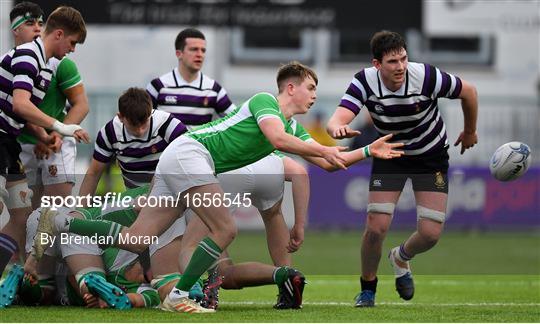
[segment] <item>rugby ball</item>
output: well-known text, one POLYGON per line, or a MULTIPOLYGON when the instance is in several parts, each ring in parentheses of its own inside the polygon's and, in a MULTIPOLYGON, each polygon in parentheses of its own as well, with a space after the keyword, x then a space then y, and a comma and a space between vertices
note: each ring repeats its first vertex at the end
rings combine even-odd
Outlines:
POLYGON ((514 141, 504 144, 497 149, 490 160, 490 171, 494 178, 501 181, 509 181, 514 180, 522 176, 527 170, 531 162, 531 152, 529 146, 523 143, 514 141))

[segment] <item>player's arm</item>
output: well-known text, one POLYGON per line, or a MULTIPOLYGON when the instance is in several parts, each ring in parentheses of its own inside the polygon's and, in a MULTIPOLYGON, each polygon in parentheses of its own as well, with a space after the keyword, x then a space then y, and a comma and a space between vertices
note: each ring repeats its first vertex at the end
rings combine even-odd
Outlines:
MULTIPOLYGON (((367 146, 348 152, 343 152, 342 154, 344 158, 344 165, 348 166, 370 157, 382 159, 389 159, 402 156, 404 152, 396 149, 403 146, 403 143, 388 143, 392 136, 391 133, 376 140, 367 146)), ((303 158, 312 163, 328 171, 335 171, 339 169, 325 161, 326 160, 320 158, 304 156, 303 158)), ((313 140, 310 144, 315 142, 313 140)))
MULTIPOLYGON (((74 124, 79 125, 86 116, 89 110, 87 97, 84 90, 84 86, 82 84, 78 84, 73 87, 63 90, 64 93, 71 107, 68 113, 64 119, 64 124, 74 124)), ((52 148, 54 152, 58 152, 62 143, 60 141, 60 146, 54 144, 59 142, 53 142, 52 148)), ((51 136, 57 137, 61 138, 61 136, 57 131, 51 132, 51 136)), ((89 138, 86 138, 85 142, 88 142, 89 138)))
POLYGON ((52 129, 53 125, 56 120, 49 116, 44 113, 30 101, 31 96, 31 92, 23 89, 13 89, 13 111, 27 121, 34 124, 45 128, 52 129))
POLYGON ((290 232, 290 240, 287 249, 289 253, 296 252, 300 247, 304 240, 304 229, 306 222, 310 193, 310 183, 307 171, 301 164, 288 157, 283 158, 285 180, 291 182, 292 186, 292 192, 295 218, 295 222, 290 232))
POLYGON ((32 134, 40 141, 45 142, 49 139, 49 135, 43 127, 41 127, 29 122, 28 121, 25 125, 25 129, 32 134))
POLYGON ((327 126, 327 131, 333 138, 337 139, 350 138, 360 134, 360 132, 356 130, 351 129, 349 125, 356 116, 351 110, 341 106, 338 106, 336 110, 332 116, 329 120, 327 126))
MULTIPOLYGON (((83 180, 79 193, 79 196, 94 195, 100 178, 108 163, 101 162, 93 158, 83 180)), ((83 207, 88 207, 87 205, 83 207)))
POLYGON ((27 121, 39 126, 56 131, 65 136, 72 136, 87 143, 88 141, 88 135, 79 125, 67 125, 47 115, 40 110, 30 101, 31 95, 29 91, 22 89, 13 89, 13 111, 27 121))
MULTIPOLYGON (((79 125, 84 119, 89 112, 89 108, 88 101, 83 84, 81 83, 73 87, 66 89, 63 91, 71 107, 68 113, 64 119, 64 123, 67 124, 79 125)), ((87 143, 89 142, 89 137, 87 133, 86 133, 84 138, 80 139, 87 143)))
POLYGON ((77 67, 74 61, 73 61, 65 56, 60 62, 56 71, 56 78, 60 89, 66 97, 68 102, 71 107, 64 119, 65 124, 80 124, 84 119, 88 113, 89 109, 88 101, 83 83, 77 67))
POLYGON ((66 89, 63 91, 71 107, 71 108, 64 119, 64 123, 69 124, 80 124, 84 119, 87 115, 89 111, 88 99, 86 95, 84 86, 81 82, 73 87, 66 89))
POLYGON ((277 149, 281 151, 299 155, 303 157, 320 157, 336 168, 345 168, 342 153, 347 148, 338 146, 334 147, 329 147, 321 145, 315 142, 309 144, 292 135, 286 133, 280 118, 266 118, 258 123, 261 130, 270 143, 277 149))
POLYGON ((471 84, 465 80, 461 80, 462 84, 462 88, 459 97, 461 100, 461 104, 464 116, 464 128, 454 145, 455 147, 461 143, 461 154, 465 153, 465 150, 474 146, 478 140, 476 130, 478 111, 478 97, 476 88, 471 84))

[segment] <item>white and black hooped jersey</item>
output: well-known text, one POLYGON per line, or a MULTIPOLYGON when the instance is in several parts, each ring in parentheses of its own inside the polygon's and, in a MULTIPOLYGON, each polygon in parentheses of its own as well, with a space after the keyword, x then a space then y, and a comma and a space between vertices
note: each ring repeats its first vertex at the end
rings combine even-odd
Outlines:
POLYGON ((179 120, 170 114, 162 111, 154 110, 151 117, 150 126, 148 132, 139 138, 133 136, 126 130, 124 125, 117 116, 100 129, 96 139, 93 157, 96 160, 103 163, 110 163, 116 156, 124 178, 127 187, 130 188, 149 183, 153 175, 161 154, 172 141, 187 131, 186 126, 179 120))
POLYGON ((18 136, 21 132, 26 122, 22 117, 16 114, 13 110, 13 91, 16 89, 22 89, 31 93, 30 101, 35 105, 39 105, 45 96, 51 80, 53 72, 47 64, 44 46, 40 37, 31 42, 23 44, 14 48, 0 58, 0 131, 9 135, 18 136))
POLYGON ((192 82, 188 83, 180 76, 177 67, 170 72, 159 77, 151 81, 147 86, 147 91, 151 96, 155 109, 169 112, 182 121, 189 128, 207 123, 211 121, 214 113, 222 117, 234 110, 236 108, 229 98, 225 89, 214 80, 200 72, 197 78, 192 82))
POLYGON ((384 85, 377 69, 373 67, 364 69, 355 75, 340 103, 341 106, 358 114, 362 106, 366 106, 373 120, 374 126, 381 136, 390 133, 394 134, 392 141, 405 143, 403 149, 406 155, 428 155, 442 149, 448 145, 446 128, 439 111, 437 103, 438 98, 456 99, 461 94, 462 82, 459 78, 428 64, 409 62, 403 86, 395 92, 388 90, 384 85))

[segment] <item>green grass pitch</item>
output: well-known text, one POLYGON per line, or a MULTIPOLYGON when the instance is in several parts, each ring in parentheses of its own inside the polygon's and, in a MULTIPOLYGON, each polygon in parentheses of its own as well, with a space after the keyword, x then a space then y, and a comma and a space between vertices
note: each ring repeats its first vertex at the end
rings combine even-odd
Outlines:
MULTIPOLYGON (((123 311, 103 310, 93 310, 70 307, 53 307, 33 308, 16 306, 0 310, 0 322, 536 322, 540 321, 540 236, 537 232, 481 233, 446 233, 435 249, 415 259, 412 266, 416 284, 416 295, 412 301, 406 302, 400 299, 394 289, 393 278, 385 258, 381 259, 379 282, 377 294, 377 307, 370 309, 358 309, 353 307, 353 298, 358 293, 359 251, 360 232, 343 232, 329 233, 307 232, 305 246, 294 257, 294 262, 306 275, 308 283, 304 293, 304 309, 279 311, 271 309, 278 289, 274 286, 270 286, 232 291, 222 291, 219 311, 214 314, 174 314, 152 309, 123 311)), ((268 261, 263 233, 240 233, 230 250, 236 261, 268 261)), ((396 232, 387 237, 384 252, 406 238, 406 233, 396 232)))

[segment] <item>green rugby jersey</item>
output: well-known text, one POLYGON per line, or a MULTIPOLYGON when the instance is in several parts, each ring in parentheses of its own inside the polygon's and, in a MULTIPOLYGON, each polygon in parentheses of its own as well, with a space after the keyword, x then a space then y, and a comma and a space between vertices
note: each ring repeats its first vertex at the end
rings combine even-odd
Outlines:
POLYGON ((187 135, 204 145, 211 155, 214 162, 216 172, 221 173, 236 169, 255 162, 272 153, 275 149, 259 128, 259 123, 266 118, 276 118, 280 119, 286 132, 304 141, 311 139, 311 137, 302 126, 292 117, 288 122, 281 112, 276 98, 268 93, 258 93, 249 99, 234 111, 221 119, 206 124, 192 130, 187 135))
MULTIPOLYGON (((54 61, 51 58, 51 68, 53 71, 53 75, 49 86, 45 96, 38 108, 43 111, 46 115, 50 116, 62 122, 64 121, 65 115, 66 98, 64 91, 81 83, 82 81, 81 77, 75 64, 71 59, 64 57, 63 59, 54 61)), ((37 140, 34 135, 31 134, 24 130, 23 133, 17 138, 21 143, 30 144, 36 144, 37 140)))

